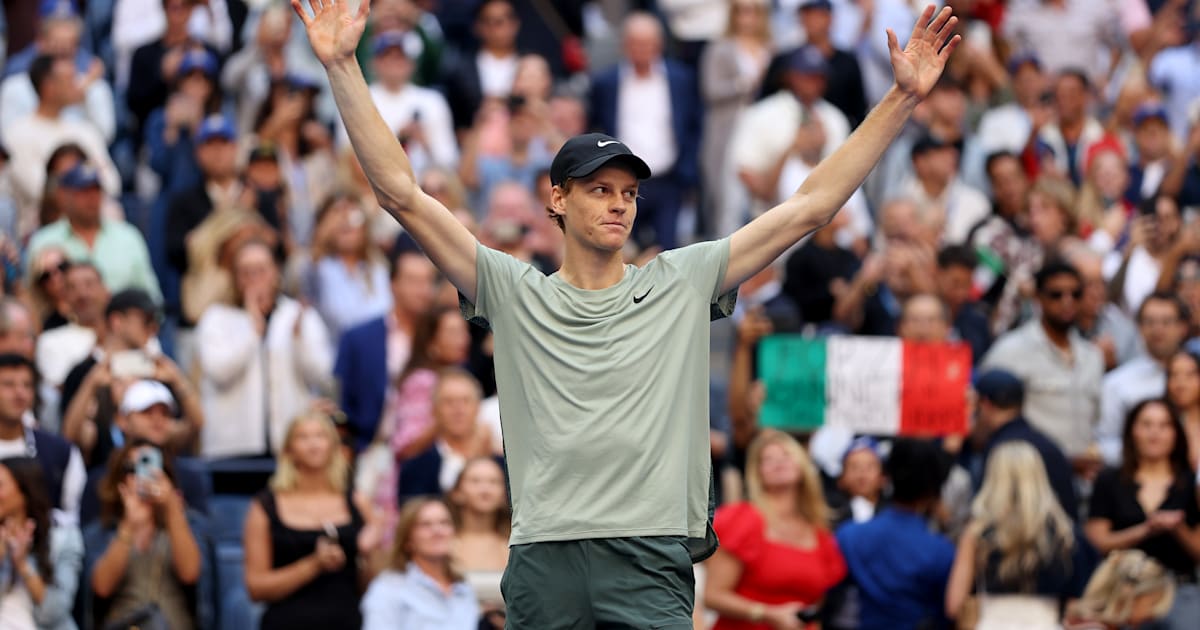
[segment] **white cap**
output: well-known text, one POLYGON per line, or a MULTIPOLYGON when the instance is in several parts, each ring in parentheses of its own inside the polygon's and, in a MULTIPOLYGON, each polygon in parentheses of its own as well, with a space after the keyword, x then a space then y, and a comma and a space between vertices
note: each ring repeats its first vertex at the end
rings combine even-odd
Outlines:
POLYGON ((153 380, 141 380, 132 384, 126 391, 120 406, 120 413, 125 414, 142 412, 158 404, 163 404, 167 406, 170 413, 175 413, 175 400, 170 390, 161 382, 153 380))

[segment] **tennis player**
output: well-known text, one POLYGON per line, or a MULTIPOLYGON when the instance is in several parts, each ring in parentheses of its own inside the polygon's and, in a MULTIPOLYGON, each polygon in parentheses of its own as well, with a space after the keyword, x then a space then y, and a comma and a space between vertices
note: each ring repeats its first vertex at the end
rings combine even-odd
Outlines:
POLYGON ((399 221, 461 293, 464 315, 494 330, 496 371, 513 506, 511 553, 502 583, 509 628, 540 630, 563 628, 692 628, 694 562, 709 556, 718 544, 711 531, 711 477, 708 433, 709 319, 730 315, 737 286, 808 234, 828 223, 862 182, 938 78, 958 41, 951 9, 926 8, 904 50, 887 31, 896 84, 843 146, 816 168, 795 194, 726 238, 664 252, 640 269, 623 263, 622 251, 636 219, 639 181, 650 176, 650 169, 618 139, 594 133, 568 140, 551 163, 551 216, 565 232, 565 253, 561 270, 548 277, 510 256, 482 246, 448 209, 418 187, 407 155, 374 106, 355 54, 370 10, 366 0, 355 10, 344 0, 308 0, 311 11, 291 0, 315 53, 324 66, 351 142, 380 203, 399 221))

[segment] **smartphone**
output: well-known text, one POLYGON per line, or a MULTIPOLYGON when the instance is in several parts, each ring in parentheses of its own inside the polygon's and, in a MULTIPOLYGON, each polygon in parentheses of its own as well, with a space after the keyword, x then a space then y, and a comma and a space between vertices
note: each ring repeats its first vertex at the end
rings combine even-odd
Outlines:
POLYGON ((156 365, 153 359, 145 352, 141 350, 129 350, 114 353, 110 359, 110 368, 113 378, 126 378, 145 379, 154 377, 156 365))
POLYGON ((135 475, 139 482, 146 482, 154 480, 162 470, 162 453, 157 447, 149 446, 145 446, 139 450, 135 464, 135 475))
POLYGON ((797 612, 798 619, 803 623, 812 623, 818 621, 820 617, 820 608, 817 606, 809 606, 797 612))
POLYGON ((332 542, 337 543, 339 539, 337 529, 330 521, 324 521, 322 524, 325 536, 332 542))

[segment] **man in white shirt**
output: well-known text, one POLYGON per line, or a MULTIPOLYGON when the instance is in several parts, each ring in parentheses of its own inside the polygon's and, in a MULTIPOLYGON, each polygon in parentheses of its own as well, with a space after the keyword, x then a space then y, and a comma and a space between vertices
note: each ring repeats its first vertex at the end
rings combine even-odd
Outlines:
POLYGON ((1123 431, 1127 413, 1138 403, 1145 399, 1162 397, 1165 392, 1167 363, 1174 354, 1179 351, 1188 335, 1189 315, 1186 306, 1176 295, 1168 293, 1153 293, 1143 301, 1137 313, 1137 324, 1147 353, 1130 360, 1107 374, 1103 380, 1100 423, 1097 428, 1097 437, 1104 459, 1110 465, 1119 466, 1122 458, 1123 431))
POLYGON ((812 116, 820 121, 825 137, 821 158, 827 157, 849 137, 850 125, 844 114, 823 98, 826 86, 825 74, 828 70, 828 64, 823 54, 814 47, 804 46, 793 52, 787 61, 785 81, 789 88, 781 91, 747 108, 736 124, 732 135, 729 149, 734 166, 742 181, 765 177, 791 148, 802 123, 812 116))
POLYGON ((932 135, 925 135, 914 144, 911 153, 914 175, 901 186, 900 194, 915 200, 922 214, 922 222, 942 223, 941 240, 943 245, 959 245, 965 242, 972 228, 990 215, 990 203, 983 193, 961 182, 957 176, 958 168, 958 148, 932 135))
POLYGON ((988 156, 1001 151, 1019 154, 1023 151, 1034 129, 1033 120, 1037 114, 1048 119, 1052 97, 1048 92, 1048 82, 1039 60, 1031 54, 1015 54, 1008 63, 1013 98, 1011 102, 988 109, 980 119, 975 146, 977 150, 972 156, 964 156, 964 175, 971 181, 985 182, 986 175, 984 162, 988 156))
POLYGON ((446 88, 447 99, 453 112, 455 130, 464 130, 473 126, 475 115, 484 99, 503 99, 509 96, 518 66, 517 38, 521 25, 513 0, 482 0, 475 7, 474 32, 480 43, 479 49, 472 54, 465 54, 453 65, 453 72, 449 73, 446 88))
MULTIPOLYGON (((80 48, 83 25, 78 15, 69 9, 42 16, 37 37, 33 47, 37 55, 51 55, 73 60, 81 99, 66 109, 64 115, 73 119, 89 122, 101 133, 107 143, 115 138, 116 126, 113 91, 104 78, 104 67, 100 60, 80 48), (82 67, 78 64, 91 61, 82 67)), ((35 111, 39 99, 26 68, 6 76, 0 84, 0 130, 35 111)))
MULTIPOLYGON (((375 80, 370 86, 372 100, 388 125, 404 144, 411 157, 415 171, 419 174, 426 168, 434 165, 453 170, 458 165, 459 155, 450 109, 444 97, 438 91, 412 84, 411 78, 415 69, 415 60, 422 46, 419 36, 412 32, 388 31, 375 36, 372 45, 375 80)), ((339 146, 348 146, 348 138, 339 118, 339 146)))
POLYGON ((113 197, 120 192, 120 176, 107 151, 107 143, 98 129, 87 121, 68 118, 65 110, 79 102, 82 97, 72 61, 62 57, 40 56, 30 66, 29 77, 38 96, 37 108, 31 113, 13 121, 3 129, 4 144, 11 154, 11 176, 15 194, 20 208, 34 208, 40 202, 44 186, 46 163, 49 157, 60 145, 72 142, 79 145, 99 171, 101 185, 105 193, 113 197))

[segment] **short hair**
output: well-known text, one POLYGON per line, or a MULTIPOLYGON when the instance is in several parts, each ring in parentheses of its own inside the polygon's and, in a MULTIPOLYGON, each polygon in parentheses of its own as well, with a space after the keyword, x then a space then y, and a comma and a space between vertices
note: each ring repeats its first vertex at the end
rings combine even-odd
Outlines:
POLYGON ((985 173, 990 177, 992 177, 992 171, 995 164, 1004 159, 1012 159, 1021 162, 1021 158, 1016 153, 1005 150, 989 153, 985 160, 985 173))
MULTIPOLYGON (((426 258, 425 254, 419 249, 402 248, 393 255, 388 258, 389 280, 395 280, 403 269, 402 259, 409 256, 421 258, 426 258)), ((407 236, 406 232, 403 236, 407 236)))
POLYGON ((942 486, 949 474, 951 463, 949 455, 932 441, 912 438, 899 438, 894 442, 885 464, 885 471, 891 482, 893 500, 900 503, 912 504, 923 500, 937 498, 940 494, 942 486))
POLYGON ((432 399, 436 400, 440 395, 444 383, 450 380, 460 380, 471 384, 474 392, 481 401, 483 397, 483 389, 478 379, 470 372, 460 367, 452 366, 438 370, 437 380, 432 393, 432 399))
POLYGON ((64 272, 64 276, 79 269, 91 270, 101 281, 103 284, 103 275, 98 268, 93 262, 86 260, 82 260, 80 261, 70 261, 68 267, 64 272))
POLYGON ((33 361, 19 354, 13 353, 4 353, 0 355, 0 370, 11 369, 18 369, 23 368, 28 369, 32 376, 36 377, 37 371, 36 366, 33 361))
POLYGON ((1077 80, 1081 83, 1085 90, 1091 90, 1092 84, 1085 70, 1077 67, 1072 67, 1061 70, 1058 74, 1057 79, 1068 78, 1073 78, 1077 80))
POLYGON ((1190 321, 1190 312, 1185 302, 1175 293, 1160 291, 1155 291, 1145 298, 1137 310, 1136 315, 1136 321, 1140 323, 1147 305, 1152 301, 1159 302, 1166 302, 1173 306, 1179 319, 1185 323, 1190 321))
POLYGON ((59 61, 59 57, 50 55, 43 54, 34 58, 28 70, 28 74, 32 85, 39 98, 43 95, 43 87, 45 83, 49 78, 53 70, 55 63, 59 61))
POLYGON ((487 6, 497 3, 501 3, 507 5, 515 14, 517 10, 516 3, 512 0, 481 0, 476 6, 472 15, 472 22, 478 22, 487 6))
POLYGON ((962 245, 949 245, 937 253, 937 265, 939 269, 948 269, 952 267, 963 267, 972 271, 976 268, 978 261, 975 251, 970 247, 962 245))
POLYGON ((1054 277, 1062 275, 1070 275, 1082 285, 1083 282, 1082 277, 1076 268, 1062 259, 1053 259, 1044 264, 1036 273, 1034 277, 1036 289, 1039 293, 1043 291, 1047 283, 1054 277))
POLYGON ((26 304, 10 296, 0 298, 0 335, 7 334, 12 330, 13 324, 11 315, 12 309, 21 309, 32 319, 33 313, 26 304))

